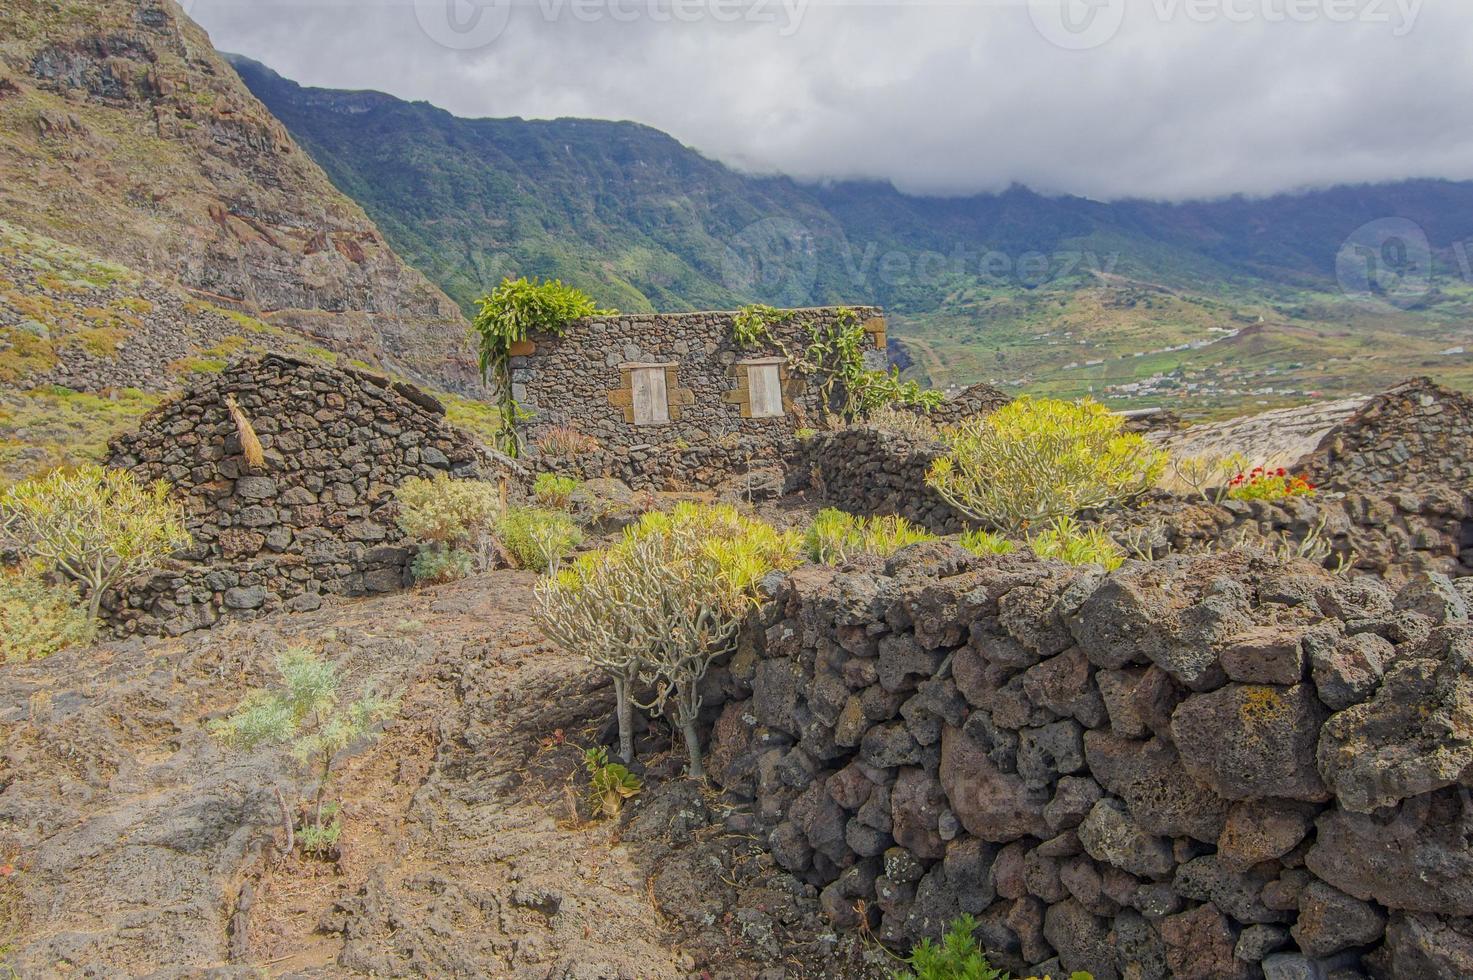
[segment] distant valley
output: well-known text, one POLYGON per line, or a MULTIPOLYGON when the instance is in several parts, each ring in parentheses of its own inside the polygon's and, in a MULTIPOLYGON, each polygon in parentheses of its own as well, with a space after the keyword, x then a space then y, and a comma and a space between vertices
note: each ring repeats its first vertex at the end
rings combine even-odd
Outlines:
POLYGON ((987 380, 1013 388, 1068 395, 1091 393, 1125 405, 1166 404, 1192 415, 1221 414, 1375 389, 1413 372, 1473 388, 1473 316, 1473 183, 1417 181, 1274 197, 1174 204, 1047 197, 1025 189, 954 199, 912 197, 880 183, 801 184, 786 178, 744 175, 645 125, 591 120, 460 119, 430 105, 376 93, 303 88, 250 59, 232 58, 244 81, 345 193, 359 201, 395 249, 470 312, 482 290, 505 274, 555 276, 588 290, 602 303, 626 310, 728 308, 755 301, 791 306, 841 302, 884 304, 891 314, 896 359, 910 376, 941 386, 987 380))

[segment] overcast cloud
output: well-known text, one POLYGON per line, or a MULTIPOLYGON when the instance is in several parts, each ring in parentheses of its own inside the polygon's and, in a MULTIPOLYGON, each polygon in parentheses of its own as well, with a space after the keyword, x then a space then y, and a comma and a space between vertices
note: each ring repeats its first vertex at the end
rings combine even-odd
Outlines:
POLYGON ((740 169, 812 179, 881 178, 917 194, 994 191, 1018 181, 1039 190, 1108 199, 1129 196, 1168 199, 1272 192, 1425 176, 1473 179, 1473 6, 1462 0, 945 0, 933 3, 787 0, 185 0, 220 48, 256 58, 305 85, 383 90, 467 116, 582 117, 640 120, 740 169))

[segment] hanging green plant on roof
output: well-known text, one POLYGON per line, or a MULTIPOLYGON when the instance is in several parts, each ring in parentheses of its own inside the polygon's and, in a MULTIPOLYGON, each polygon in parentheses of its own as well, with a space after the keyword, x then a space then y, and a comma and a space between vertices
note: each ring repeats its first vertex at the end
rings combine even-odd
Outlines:
POLYGON ((881 370, 866 368, 863 355, 870 339, 855 311, 839 307, 830 323, 811 321, 804 325, 809 341, 801 351, 794 351, 773 332, 773 326, 795 320, 802 311, 778 309, 762 305, 749 305, 738 311, 733 321, 732 338, 739 347, 748 350, 770 347, 780 352, 792 373, 814 380, 825 405, 833 406, 836 389, 843 392, 842 414, 848 418, 864 415, 886 405, 914 406, 929 412, 940 405, 944 397, 941 392, 924 388, 915 381, 901 381, 898 369, 881 370))
POLYGON ((562 336, 573 322, 586 317, 617 314, 618 310, 600 309, 589 295, 556 279, 543 282, 536 278, 508 278, 480 300, 480 309, 472 323, 478 342, 478 360, 483 379, 496 384, 502 420, 501 449, 516 456, 519 448, 514 424, 522 415, 511 394, 509 359, 513 346, 538 334, 562 336))

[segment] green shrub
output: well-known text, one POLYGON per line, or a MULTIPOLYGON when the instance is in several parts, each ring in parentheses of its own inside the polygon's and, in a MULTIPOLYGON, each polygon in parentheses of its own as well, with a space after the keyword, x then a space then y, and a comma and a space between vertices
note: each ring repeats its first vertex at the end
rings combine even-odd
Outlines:
POLYGON ((470 552, 458 549, 448 549, 432 546, 418 552, 412 562, 411 573, 416 583, 429 584, 442 584, 460 580, 474 573, 478 566, 477 556, 470 552))
MULTIPOLYGON (((213 720, 208 726, 212 735, 229 748, 248 751, 262 745, 285 744, 308 775, 315 779, 311 822, 303 832, 303 847, 312 850, 324 850, 336 843, 340 832, 335 804, 323 800, 333 774, 334 757, 351 745, 377 738, 374 726, 393 717, 398 711, 397 703, 370 692, 344 707, 338 704, 341 681, 337 667, 304 648, 288 648, 275 662, 283 683, 278 690, 251 690, 229 717, 213 720)), ((276 795, 281 812, 289 852, 294 845, 297 819, 277 786, 276 795)))
POLYGON ((541 473, 536 478, 533 485, 533 495, 535 500, 543 506, 559 510, 566 510, 571 506, 573 494, 581 487, 581 483, 575 478, 548 473, 541 473))
POLYGON ((1029 538, 1029 543, 1036 556, 1043 559, 1056 559, 1073 565, 1101 565, 1111 572, 1122 565, 1126 557, 1125 551, 1108 535, 1095 527, 1084 531, 1074 519, 1060 518, 1050 527, 1029 538))
POLYGON ((598 451, 600 444, 597 439, 581 432, 572 426, 558 425, 549 428, 537 442, 537 447, 540 453, 546 456, 572 458, 598 451))
POLYGON ((972 530, 961 534, 959 541, 960 546, 977 555, 1001 555, 1013 553, 1016 549, 1016 545, 1005 537, 982 530, 972 530))
POLYGON ((13 663, 43 658, 68 647, 90 643, 95 636, 96 624, 87 612, 73 586, 49 582, 43 570, 33 563, 15 569, 0 569, 0 662, 13 663))
POLYGON ((840 564, 859 554, 867 554, 886 557, 911 544, 934 540, 936 536, 895 515, 867 518, 858 517, 834 508, 826 508, 817 514, 808 528, 804 543, 805 549, 811 560, 825 564, 840 564))
POLYGON ((496 534, 502 545, 523 567, 542 573, 555 569, 564 557, 583 541, 582 531, 568 515, 561 512, 532 507, 508 507, 496 525, 496 534))
POLYGON ((399 509, 397 523, 405 534, 424 545, 415 558, 411 569, 416 582, 441 583, 458 579, 490 566, 492 535, 502 510, 499 489, 487 482, 453 479, 442 473, 431 479, 409 478, 395 491, 399 509))
POLYGON ((696 722, 702 703, 699 686, 712 660, 729 649, 742 618, 754 602, 760 582, 770 571, 791 569, 798 561, 799 536, 744 516, 730 506, 683 503, 670 512, 649 512, 611 546, 583 556, 537 585, 538 623, 547 636, 568 650, 580 652, 614 679, 621 759, 632 762, 632 709, 636 687, 653 691, 653 700, 639 706, 668 713, 685 738, 692 776, 703 775, 696 722))
POLYGON ((600 746, 585 750, 584 759, 590 782, 588 797, 588 802, 595 815, 616 819, 622 811, 625 801, 639 794, 642 789, 642 781, 623 764, 608 762, 606 748, 600 746))
POLYGON ((1013 532, 1135 497, 1153 486, 1164 470, 1167 456, 1140 436, 1123 431, 1124 420, 1089 399, 1076 402, 1022 397, 986 417, 969 419, 941 433, 948 451, 933 462, 926 482, 959 511, 988 527, 1013 532))
MULTIPOLYGON (((1005 971, 991 967, 974 937, 978 923, 971 915, 962 915, 951 923, 939 945, 926 938, 914 948, 905 962, 910 969, 894 974, 895 980, 1012 980, 1011 975, 1005 971)), ((1093 980, 1088 973, 1074 972, 1068 980, 1093 980)), ((1033 977, 1028 980, 1050 980, 1033 977)))
POLYGON ((433 479, 411 478, 401 484, 395 494, 399 509, 397 522, 401 530, 413 540, 455 548, 464 548, 477 545, 481 537, 493 528, 502 509, 498 487, 486 482, 454 479, 440 472, 433 479))
POLYGON ((104 594, 110 588, 154 566, 157 562, 190 543, 182 506, 172 498, 168 484, 160 481, 148 486, 140 485, 129 471, 86 465, 72 471, 57 470, 48 475, 13 485, 0 494, 0 523, 25 552, 66 576, 83 584, 88 592, 87 614, 95 620, 104 594))
POLYGON ((501 448, 515 455, 519 447, 512 420, 518 418, 518 409, 512 396, 508 362, 512 346, 537 334, 562 335, 571 323, 582 318, 616 312, 611 310, 600 310, 588 295, 557 280, 542 282, 535 278, 508 278, 480 300, 480 308, 471 325, 478 338, 478 359, 482 375, 496 385, 503 428, 500 440, 501 448))

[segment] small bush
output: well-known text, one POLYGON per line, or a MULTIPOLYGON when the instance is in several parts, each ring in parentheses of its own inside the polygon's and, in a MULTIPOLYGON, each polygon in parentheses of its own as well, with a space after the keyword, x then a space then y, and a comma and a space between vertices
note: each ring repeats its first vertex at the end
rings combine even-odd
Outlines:
POLYGON ((544 456, 572 458, 596 452, 600 447, 598 440, 592 436, 583 433, 571 426, 560 425, 549 428, 537 442, 538 451, 544 456))
POLYGON ((581 487, 581 483, 575 478, 548 473, 540 473, 534 481, 533 490, 534 499, 543 506, 559 510, 566 510, 571 506, 573 494, 581 487))
POLYGON ((87 465, 70 472, 58 470, 46 476, 13 485, 0 494, 0 522, 26 552, 51 569, 83 584, 88 592, 88 616, 96 619, 104 593, 110 588, 146 570, 190 542, 182 507, 171 495, 169 486, 161 480, 149 486, 140 485, 129 471, 87 465))
POLYGON ((1123 431, 1124 420, 1092 401, 1069 402, 1024 396, 985 417, 969 419, 941 433, 949 451, 934 461, 926 481, 951 505, 973 519, 992 528, 1012 532, 1132 498, 1152 487, 1164 471, 1167 456, 1140 436, 1123 431))
POLYGON ((960 537, 959 542, 960 546, 977 555, 1001 555, 1013 553, 1016 549, 1016 545, 1005 537, 982 530, 973 530, 963 533, 960 537))
POLYGON ((1124 551, 1110 536, 1095 527, 1084 531, 1073 519, 1061 518, 1051 527, 1029 538, 1029 546, 1040 559, 1056 559, 1072 565, 1100 565, 1110 572, 1121 566, 1126 558, 1124 551))
MULTIPOLYGON (((913 949, 906 961, 908 970, 894 974, 895 980, 1012 980, 1012 976, 1005 971, 991 967, 974 937, 978 924, 971 915, 963 915, 952 922, 939 945, 926 938, 913 949)), ((1068 980, 1092 980, 1091 974, 1075 971, 1068 980)), ((1046 978, 1033 977, 1028 980, 1051 980, 1046 978)))
MULTIPOLYGON (((294 758, 316 782, 311 822, 303 832, 303 848, 321 852, 337 842, 341 829, 336 818, 337 804, 323 800, 333 774, 334 759, 343 750, 356 743, 376 739, 375 725, 393 717, 399 709, 394 701, 368 693, 346 706, 339 706, 340 678, 337 667, 304 648, 289 648, 275 662, 283 683, 278 690, 251 690, 230 716, 210 722, 210 733, 229 748, 248 751, 262 745, 287 744, 294 758)), ((289 851, 293 848, 297 820, 278 787, 276 791, 289 851)))
POLYGON ((1283 467, 1271 472, 1263 467, 1258 467, 1247 473, 1238 472, 1229 485, 1228 496, 1236 500, 1253 500, 1278 501, 1301 496, 1313 496, 1317 489, 1301 476, 1290 475, 1283 467))
POLYGON ((454 581, 491 565, 493 530, 502 509, 499 489, 487 482, 453 479, 442 473, 431 479, 409 478, 395 491, 399 509, 397 523, 407 536, 425 545, 416 556, 411 570, 416 582, 439 583, 454 581))
POLYGON ((502 545, 523 567, 542 573, 555 569, 564 557, 583 541, 582 531, 569 516, 561 512, 532 507, 508 507, 496 525, 496 534, 502 545))
POLYGON ((940 427, 926 415, 918 411, 899 408, 890 405, 886 405, 870 413, 864 424, 872 428, 904 436, 918 441, 933 442, 940 439, 940 427))
POLYGON ((911 544, 934 540, 936 536, 895 515, 867 518, 858 517, 833 508, 826 508, 817 514, 809 527, 804 542, 805 550, 812 561, 825 564, 840 564, 859 554, 867 554, 886 557, 911 544))
POLYGON ((1195 495, 1207 503, 1220 504, 1229 492, 1232 479, 1243 471, 1245 461, 1241 455, 1234 454, 1224 456, 1172 457, 1169 470, 1159 484, 1162 488, 1174 493, 1195 495))
POLYGON ((606 749, 600 746, 585 750, 584 761, 590 780, 588 802, 595 815, 610 818, 617 818, 622 811, 625 801, 639 794, 642 789, 642 781, 622 764, 609 762, 606 749))
POLYGON ((41 568, 32 563, 17 569, 0 570, 0 662, 11 663, 40 659, 71 646, 88 644, 95 637, 96 621, 89 617, 74 587, 49 582, 41 568))
POLYGON ((395 491, 399 509, 397 521, 401 530, 414 540, 455 548, 476 546, 482 534, 493 528, 502 509, 498 488, 487 482, 454 479, 441 472, 432 479, 409 478, 395 491))
POLYGON ((420 551, 412 561, 411 572, 416 583, 429 584, 442 584, 460 580, 474 573, 478 565, 477 556, 470 552, 458 549, 449 549, 433 546, 420 551))

